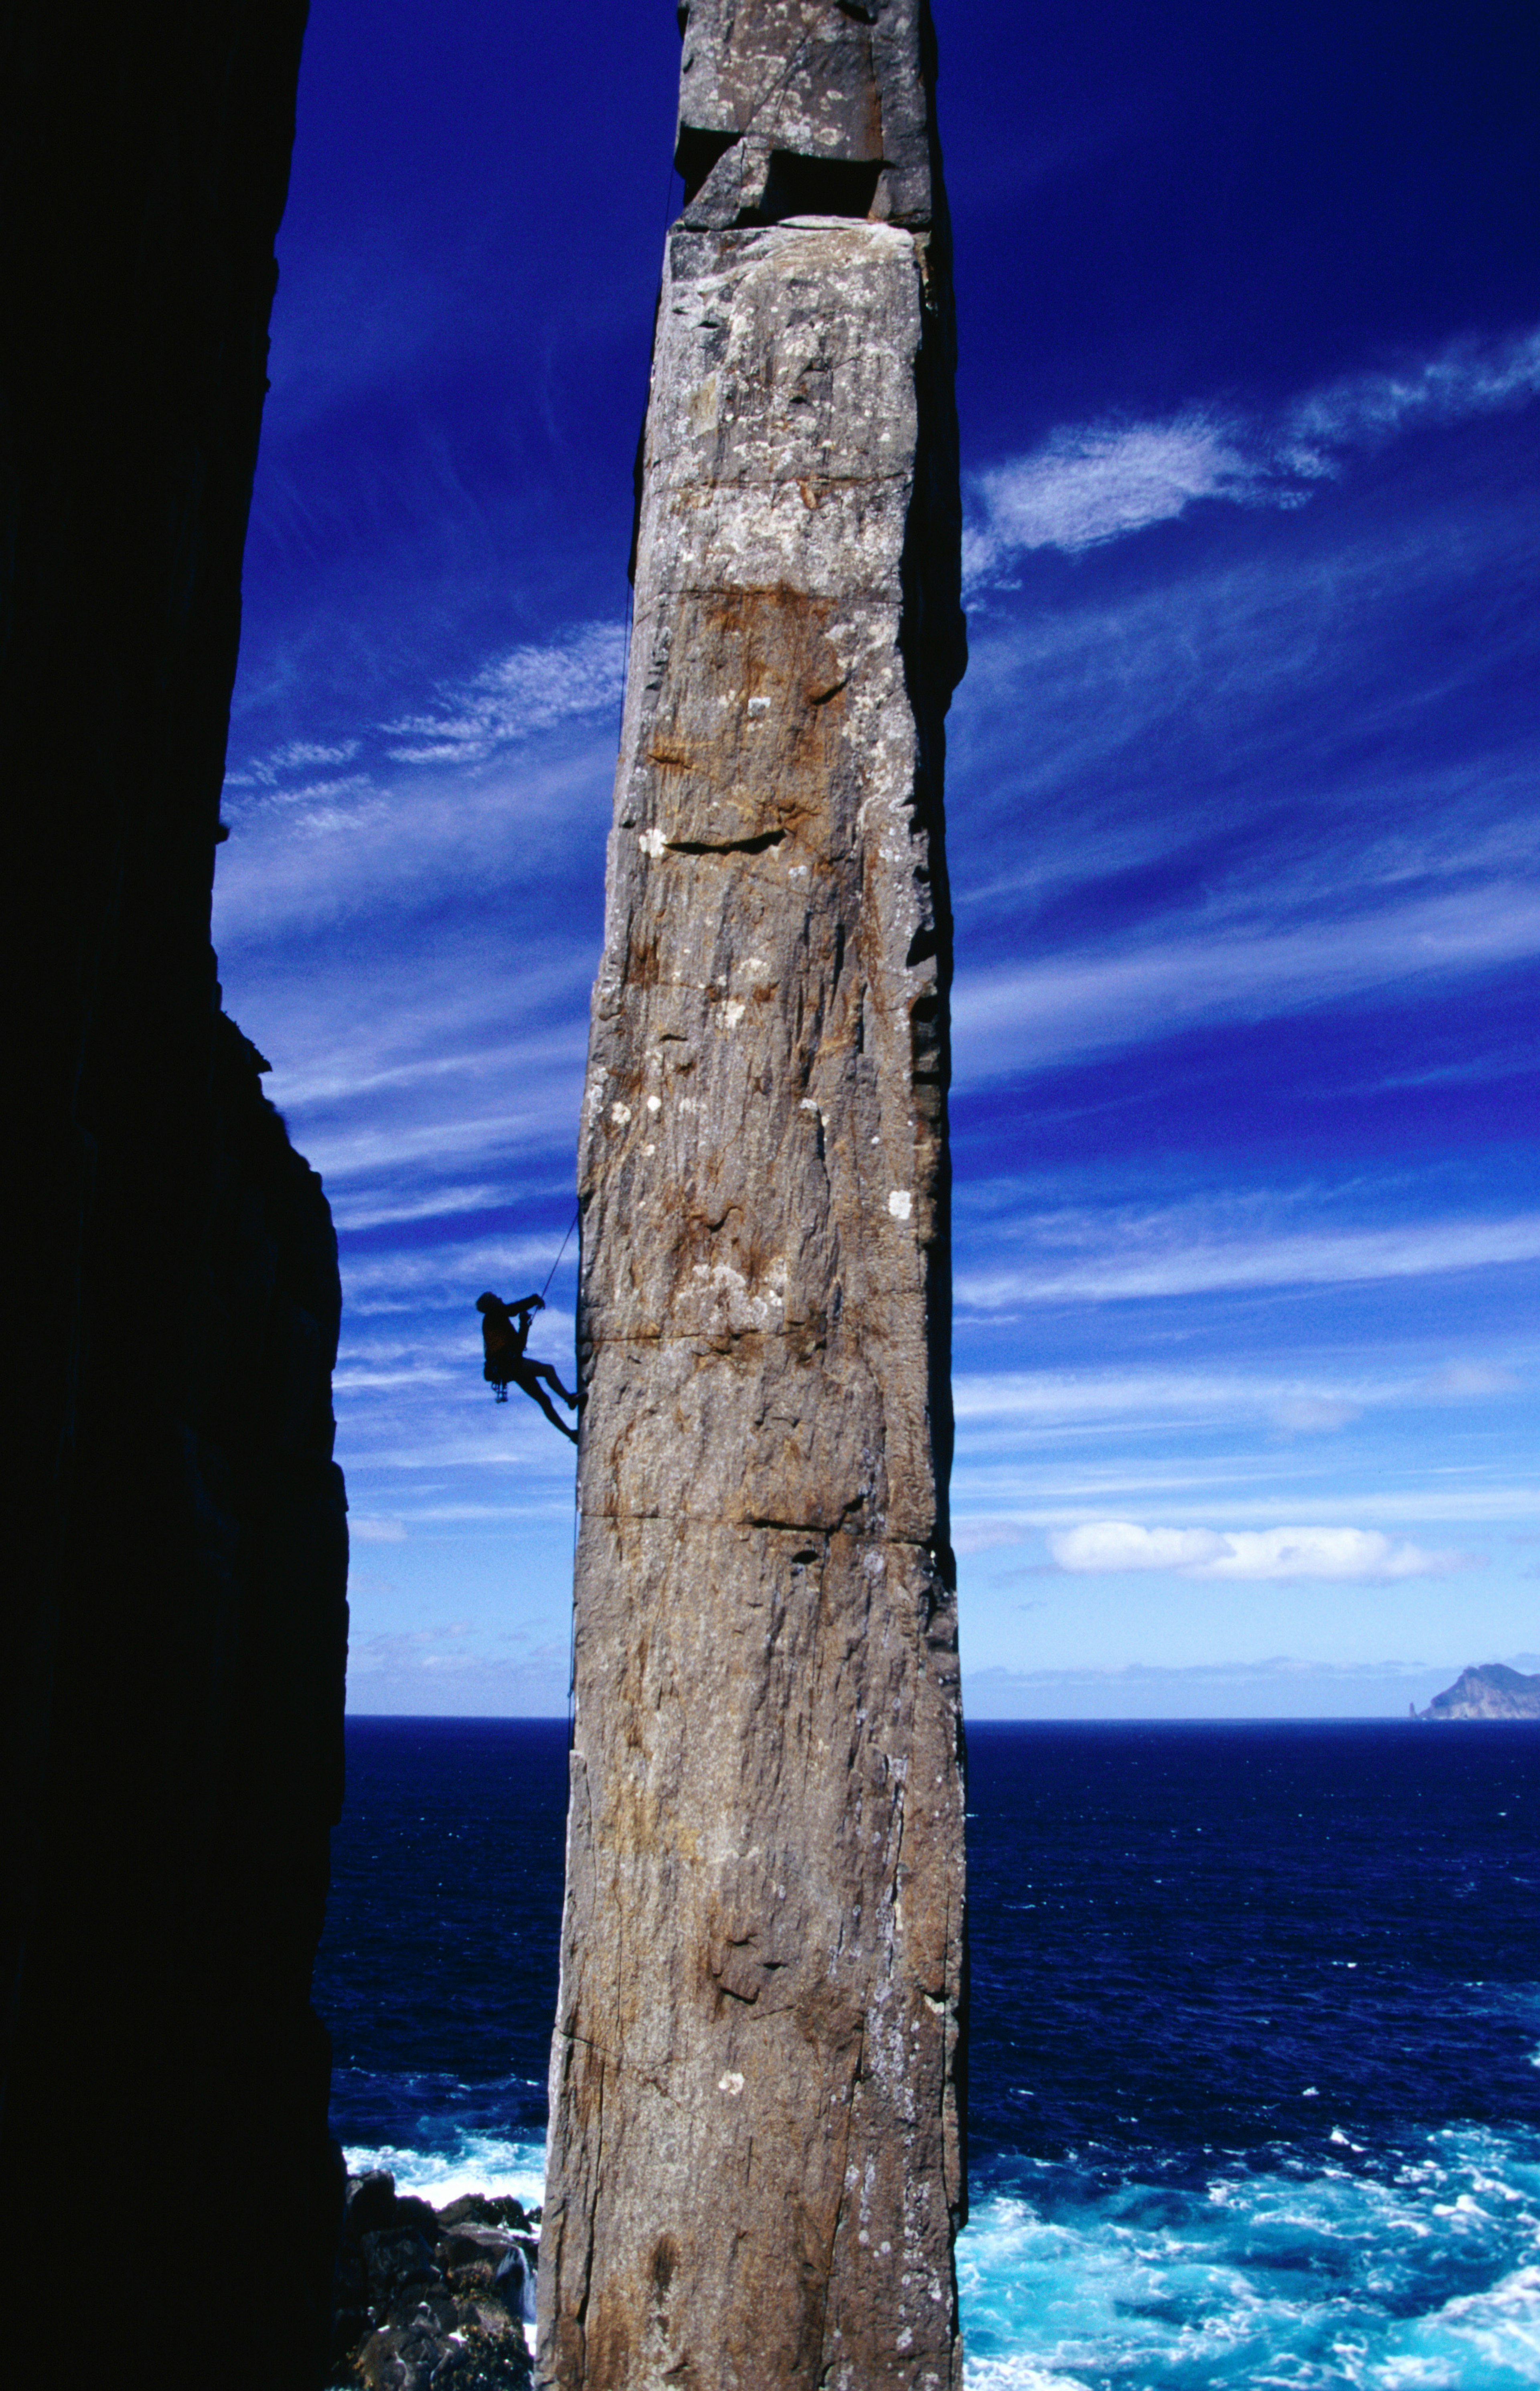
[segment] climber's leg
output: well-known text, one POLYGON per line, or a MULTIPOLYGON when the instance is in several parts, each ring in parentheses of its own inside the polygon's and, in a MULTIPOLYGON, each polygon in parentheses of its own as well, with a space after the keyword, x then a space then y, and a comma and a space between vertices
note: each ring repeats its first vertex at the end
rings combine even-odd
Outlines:
POLYGON ((535 1376, 548 1381, 569 1407, 577 1408, 577 1396, 566 1390, 555 1370, 550 1364, 535 1363, 529 1365, 535 1376))

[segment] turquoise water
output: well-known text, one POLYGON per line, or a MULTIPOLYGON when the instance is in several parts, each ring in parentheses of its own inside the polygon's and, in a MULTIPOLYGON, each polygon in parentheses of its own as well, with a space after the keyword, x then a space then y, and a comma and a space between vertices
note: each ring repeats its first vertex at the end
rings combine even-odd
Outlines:
POLYGON ((1351 2385, 1369 2391, 1499 2391, 1540 2383, 1540 2145, 1478 2129, 1437 2132, 1393 2163, 1366 2171, 1329 2161, 1313 2170, 1301 2161, 1243 2174, 1217 2171, 1205 2186, 1175 2192, 1134 2180, 1098 2193, 1056 2166, 985 2195, 958 2253, 971 2391, 1087 2391, 1087 2386, 1288 2386, 1288 2391, 1351 2385))
MULTIPOLYGON (((1540 1733, 1399 1727, 985 1728, 970 1738, 971 2218, 957 2255, 971 2391, 1508 2391, 1540 2377, 1540 1733)), ((317 1987, 337 2044, 333 2118, 354 2168, 377 2164, 439 2204, 470 2189, 539 2200, 560 1898, 564 1732, 541 1722, 359 1722, 350 1733, 353 1801, 317 1987)))
MULTIPOLYGON (((1132 2180, 1106 2191, 1061 2165, 1023 2171, 1018 2183, 984 2191, 957 2252, 970 2391, 1222 2391, 1222 2386, 1278 2386, 1285 2391, 1498 2391, 1540 2384, 1540 2138, 1529 2142, 1482 2129, 1441 2132, 1394 2164, 1372 2168, 1328 2160, 1313 2174, 1298 2164, 1240 2175, 1218 2171, 1201 2189, 1178 2191, 1132 2180)), ((350 2166, 389 2165, 399 2186, 441 2204, 470 2189, 514 2193, 529 2206, 540 2199, 544 2143, 465 2132, 436 2150, 361 2144, 348 2150, 350 2166)))

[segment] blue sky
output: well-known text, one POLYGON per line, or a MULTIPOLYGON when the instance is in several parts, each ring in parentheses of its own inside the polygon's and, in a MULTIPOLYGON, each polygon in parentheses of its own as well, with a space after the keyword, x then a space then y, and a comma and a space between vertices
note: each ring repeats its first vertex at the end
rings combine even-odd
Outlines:
MULTIPOLYGON (((1535 1007, 1540 987, 1540 202, 1521 10, 1501 6, 938 4, 942 124, 955 225, 972 665, 952 713, 949 842, 956 910, 956 1513, 965 1674, 976 1716, 1404 1712, 1472 1660, 1540 1667, 1535 1007)), ((668 0, 553 11, 316 0, 307 42, 252 535, 214 920, 227 1003, 275 1066, 269 1088, 327 1183, 342 1236, 346 1315, 336 1401, 353 1510, 354 1708, 529 1712, 565 1706, 572 1527, 571 1451, 526 1404, 495 1408, 480 1377, 475 1294, 539 1286, 566 1230, 620 694, 632 473, 662 235, 679 192, 668 171, 679 44, 668 0)), ((570 1246, 535 1341, 567 1375, 575 1276, 570 1246)))

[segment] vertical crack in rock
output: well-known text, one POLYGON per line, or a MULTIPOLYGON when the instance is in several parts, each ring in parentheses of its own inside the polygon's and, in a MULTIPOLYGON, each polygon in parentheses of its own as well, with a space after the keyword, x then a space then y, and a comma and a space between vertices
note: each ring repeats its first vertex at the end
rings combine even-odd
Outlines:
POLYGON ((940 811, 944 714, 964 660, 948 242, 934 124, 932 35, 923 0, 689 0, 677 151, 688 200, 667 239, 641 472, 634 621, 580 1151, 582 1440, 572 1808, 541 2288, 540 2369, 560 2386, 939 2391, 961 2381, 951 2243, 964 2198, 956 2099, 962 1984, 963 1805, 953 1568, 949 1543, 948 911, 940 811))

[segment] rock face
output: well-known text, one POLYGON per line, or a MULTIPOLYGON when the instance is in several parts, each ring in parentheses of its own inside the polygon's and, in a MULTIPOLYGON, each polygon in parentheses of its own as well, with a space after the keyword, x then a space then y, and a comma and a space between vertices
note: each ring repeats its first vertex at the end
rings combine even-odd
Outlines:
POLYGON ((568 1877, 540 2285, 541 2377, 589 2391, 677 2383, 709 2391, 953 2385, 960 2378, 951 2243, 964 2197, 956 2090, 963 1966, 963 1805, 953 1568, 949 1543, 948 909, 941 839, 943 717, 963 663, 951 323, 926 13, 913 0, 693 0, 685 15, 678 154, 688 200, 668 237, 641 473, 634 621, 580 1157, 582 1446, 568 1877))
POLYGON ((28 959, 11 1033, 14 1537, 0 1658, 6 1712, 4 2102, 0 2128, 7 2221, 0 2250, 8 2374, 68 2391, 125 2370, 167 2390, 312 2391, 325 2362, 341 2170, 327 2139, 328 2049, 307 1997, 341 1781, 346 1531, 329 1396, 340 1295, 327 1204, 261 1090, 262 1059, 220 1012, 209 911, 239 594, 304 11, 291 0, 171 0, 156 9, 73 14, 24 2, 10 13, 0 97, 6 264, 0 665, 13 956, 28 959), (93 2185, 89 2256, 60 2221, 79 2212, 82 2183, 93 2185))
POLYGON ((438 2212, 421 2199, 396 2196, 392 2177, 382 2172, 348 2179, 337 2281, 338 2299, 328 2391, 522 2391, 533 2381, 523 2321, 532 2314, 534 2242, 528 2229, 538 2224, 538 2211, 527 2219, 516 2199, 464 2194, 438 2212))
POLYGON ((1466 1668, 1454 1686, 1436 1696, 1421 1716, 1429 1720, 1513 1719, 1540 1719, 1540 1675, 1527 1675, 1500 1663, 1466 1668))

